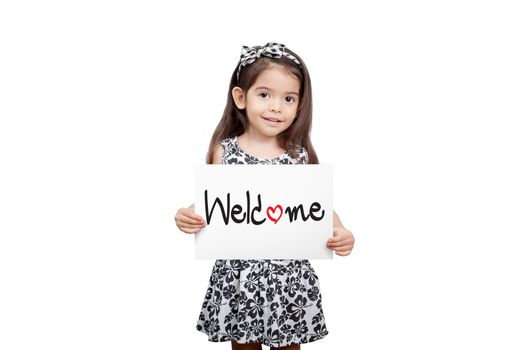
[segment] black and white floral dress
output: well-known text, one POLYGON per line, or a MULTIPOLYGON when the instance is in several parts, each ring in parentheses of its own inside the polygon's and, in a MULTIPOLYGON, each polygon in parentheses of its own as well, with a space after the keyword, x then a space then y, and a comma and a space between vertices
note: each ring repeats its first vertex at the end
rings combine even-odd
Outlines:
MULTIPOLYGON (((208 335, 208 341, 219 342, 234 340, 238 343, 259 343, 273 347, 281 347, 293 344, 307 343, 321 339, 328 334, 323 313, 319 282, 317 275, 308 260, 290 259, 250 260, 232 260, 228 259, 215 261, 196 328, 208 335)), ((288 164, 307 163, 308 157, 306 150, 298 146, 299 156, 295 159, 286 152, 274 159, 263 159, 247 154, 239 147, 236 137, 226 139, 220 142, 224 149, 222 164, 288 164)))

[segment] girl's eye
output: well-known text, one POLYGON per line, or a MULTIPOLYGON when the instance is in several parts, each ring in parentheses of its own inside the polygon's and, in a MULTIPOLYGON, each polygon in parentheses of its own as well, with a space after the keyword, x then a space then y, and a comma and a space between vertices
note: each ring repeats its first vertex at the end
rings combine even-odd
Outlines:
MULTIPOLYGON (((294 102, 295 100, 295 98, 291 96, 288 96, 285 98, 288 103, 294 102)), ((260 94, 259 92, 259 96, 263 98, 265 98, 269 97, 269 94, 265 92, 261 92, 260 94)))

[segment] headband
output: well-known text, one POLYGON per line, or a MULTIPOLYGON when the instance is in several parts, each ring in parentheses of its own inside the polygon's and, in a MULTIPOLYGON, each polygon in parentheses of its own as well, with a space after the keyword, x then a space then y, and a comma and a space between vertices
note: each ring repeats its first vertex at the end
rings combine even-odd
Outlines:
POLYGON ((279 57, 284 56, 294 61, 297 65, 301 66, 301 65, 298 59, 289 53, 285 51, 285 45, 274 42, 268 42, 264 47, 256 46, 251 47, 243 46, 241 51, 239 67, 237 73, 237 82, 239 82, 241 68, 249 65, 262 56, 273 58, 281 58, 279 57))

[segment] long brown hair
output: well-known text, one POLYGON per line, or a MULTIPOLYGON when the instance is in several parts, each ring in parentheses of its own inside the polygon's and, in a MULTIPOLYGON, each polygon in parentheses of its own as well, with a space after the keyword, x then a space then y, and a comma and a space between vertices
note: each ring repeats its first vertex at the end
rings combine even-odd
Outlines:
POLYGON ((306 66, 300 57, 288 48, 284 49, 297 58, 301 64, 301 67, 285 56, 278 58, 271 58, 263 56, 241 70, 239 82, 237 82, 237 71, 241 62, 238 63, 231 77, 228 92, 226 106, 224 110, 223 115, 216 128, 211 138, 206 158, 206 164, 213 164, 213 151, 216 144, 223 139, 238 136, 244 133, 248 126, 248 120, 244 110, 239 110, 233 100, 232 91, 235 86, 239 86, 246 93, 261 73, 275 65, 279 65, 290 73, 297 77, 300 82, 300 91, 299 104, 297 112, 297 117, 291 125, 284 131, 277 136, 277 141, 279 146, 287 151, 293 158, 297 157, 297 150, 296 145, 303 146, 308 153, 308 164, 319 164, 318 158, 310 139, 310 133, 312 122, 312 93, 310 77, 306 66))

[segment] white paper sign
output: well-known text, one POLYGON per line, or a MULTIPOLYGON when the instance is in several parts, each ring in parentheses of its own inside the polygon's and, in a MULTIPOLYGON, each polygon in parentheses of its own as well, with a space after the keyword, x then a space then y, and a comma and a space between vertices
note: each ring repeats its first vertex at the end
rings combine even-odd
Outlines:
POLYGON ((195 212, 205 219, 207 226, 195 235, 195 256, 199 259, 332 259, 333 253, 325 244, 333 233, 332 192, 332 167, 328 165, 265 165, 261 164, 249 165, 217 165, 196 165, 196 191, 195 212))

